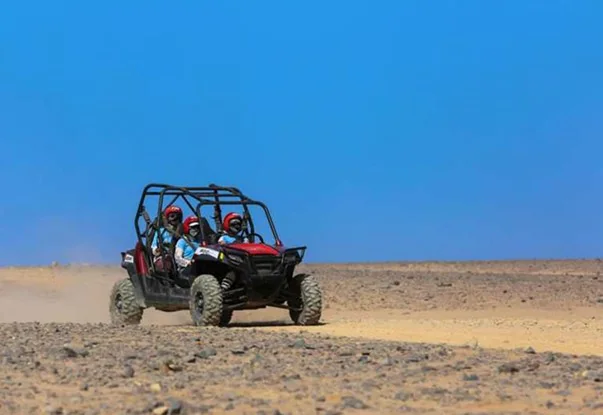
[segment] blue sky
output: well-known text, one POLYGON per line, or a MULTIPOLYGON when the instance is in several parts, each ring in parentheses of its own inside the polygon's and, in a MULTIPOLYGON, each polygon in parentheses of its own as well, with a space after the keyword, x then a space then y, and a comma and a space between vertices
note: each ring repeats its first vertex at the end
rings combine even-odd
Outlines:
POLYGON ((234 185, 268 204, 285 244, 308 244, 307 261, 350 261, 597 257, 603 249, 602 191, 603 73, 603 3, 596 1, 442 1, 247 1, 10 2, 0 15, 0 173, 2 188, 0 265, 47 263, 51 261, 118 262, 120 251, 134 244, 133 218, 142 186, 151 181, 200 186, 211 182, 234 185))

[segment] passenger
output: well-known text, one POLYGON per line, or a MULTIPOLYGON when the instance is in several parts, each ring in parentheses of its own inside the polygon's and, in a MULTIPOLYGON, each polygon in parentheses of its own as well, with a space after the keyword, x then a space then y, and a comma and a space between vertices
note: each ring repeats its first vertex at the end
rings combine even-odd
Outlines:
POLYGON ((234 212, 229 212, 225 217, 223 223, 224 234, 218 239, 218 243, 222 245, 234 243, 239 242, 247 242, 247 239, 243 240, 242 236, 241 236, 243 220, 241 215, 234 212))
POLYGON ((173 241, 173 236, 168 230, 175 233, 177 232, 179 227, 182 222, 183 215, 181 207, 175 206, 170 206, 165 209, 163 215, 163 222, 164 226, 160 227, 158 231, 155 233, 152 244, 152 253, 156 256, 160 255, 158 239, 161 234, 162 244, 167 245, 171 244, 173 241))
POLYGON ((183 234, 176 244, 175 255, 175 260, 179 268, 187 268, 190 264, 195 251, 200 245, 200 224, 198 218, 195 216, 189 216, 184 220, 183 227, 183 234))

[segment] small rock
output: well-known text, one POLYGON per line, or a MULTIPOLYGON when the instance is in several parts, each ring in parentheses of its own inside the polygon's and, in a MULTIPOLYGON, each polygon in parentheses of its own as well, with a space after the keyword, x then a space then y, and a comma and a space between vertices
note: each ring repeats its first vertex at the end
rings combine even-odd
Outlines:
POLYGON ((384 366, 391 366, 395 364, 395 360, 388 356, 380 361, 380 364, 384 366))
POLYGON ((153 409, 152 413, 155 415, 166 415, 168 412, 169 408, 167 406, 163 406, 163 405, 153 409))
POLYGON ((135 372, 132 366, 128 365, 125 365, 124 368, 123 376, 126 378, 131 378, 134 376, 135 372))
POLYGON ((68 358, 85 357, 89 355, 89 353, 85 348, 70 344, 68 344, 63 346, 62 350, 64 355, 68 358))
POLYGON ((410 399, 411 395, 409 393, 403 392, 402 391, 395 394, 394 399, 402 401, 406 401, 406 400, 410 399))
POLYGON ((355 397, 351 396, 343 396, 341 402, 343 408, 362 409, 367 409, 370 407, 367 405, 361 400, 355 397))
POLYGON ((479 377, 475 374, 464 374, 463 376, 463 380, 466 381, 478 381, 479 379, 479 377))
POLYGON ((243 348, 235 348, 231 350, 231 353, 235 355, 241 355, 245 353, 245 349, 243 348))
POLYGON ((155 383, 150 386, 150 388, 151 392, 155 392, 156 393, 161 392, 162 388, 160 384, 156 383, 155 383))
POLYGON ((168 363, 167 366, 170 371, 179 372, 183 370, 183 367, 177 364, 173 363, 168 363))
POLYGON ((595 382, 603 382, 603 370, 599 370, 593 371, 590 370, 586 370, 582 372, 581 376, 584 378, 591 380, 595 382))
POLYGON ((523 351, 527 354, 534 354, 536 353, 535 348, 534 350, 531 346, 529 347, 528 347, 523 351))
POLYGON ((555 405, 552 401, 548 400, 545 405, 547 409, 550 409, 554 407, 555 405))
POLYGON ((519 369, 515 363, 510 362, 502 364, 498 368, 498 372, 501 373, 515 373, 519 372, 519 369))
POLYGON ((193 353, 193 355, 189 355, 186 359, 186 363, 195 363, 196 361, 196 357, 193 353))
POLYGON ((202 359, 207 359, 212 356, 215 356, 217 353, 215 349, 213 348, 205 348, 199 352, 195 353, 195 356, 202 359))
POLYGON ((48 405, 50 406, 45 407, 44 412, 46 415, 62 415, 63 413, 63 409, 60 407, 55 406, 53 405, 48 405))
POLYGON ((306 341, 302 338, 295 340, 291 345, 290 343, 290 347, 295 348, 301 348, 310 349, 314 349, 314 347, 306 343, 306 341))
POLYGON ((169 398, 168 401, 168 415, 173 415, 180 414, 183 406, 183 403, 177 399, 173 398, 169 398))
POLYGON ((365 355, 363 355, 358 358, 358 362, 363 363, 367 363, 369 360, 369 356, 365 355))
POLYGON ((422 361, 427 359, 428 357, 427 355, 419 354, 412 354, 406 358, 406 362, 411 363, 421 362, 422 361))

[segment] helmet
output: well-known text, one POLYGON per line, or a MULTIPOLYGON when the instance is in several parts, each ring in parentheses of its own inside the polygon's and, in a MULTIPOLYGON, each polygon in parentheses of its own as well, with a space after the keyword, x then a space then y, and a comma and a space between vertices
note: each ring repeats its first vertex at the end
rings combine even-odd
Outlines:
POLYGON ((184 220, 183 227, 184 233, 193 235, 194 236, 198 235, 198 234, 200 230, 200 226, 198 218, 195 216, 189 216, 184 220))
POLYGON ((176 224, 181 222, 183 216, 182 209, 177 206, 173 205, 168 207, 164 210, 164 216, 168 223, 173 224, 171 225, 176 224))
POLYGON ((225 231, 229 233, 239 233, 242 229, 242 217, 239 213, 231 212, 224 217, 223 226, 225 231))

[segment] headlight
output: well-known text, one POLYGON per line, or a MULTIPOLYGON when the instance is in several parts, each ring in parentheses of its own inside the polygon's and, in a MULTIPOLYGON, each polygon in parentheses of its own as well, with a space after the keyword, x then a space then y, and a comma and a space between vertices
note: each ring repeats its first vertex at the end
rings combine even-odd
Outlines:
POLYGON ((242 263, 243 261, 242 257, 230 254, 227 254, 227 258, 232 262, 238 264, 242 263))
POLYGON ((297 252, 292 252, 294 253, 289 253, 285 255, 284 259, 284 263, 288 264, 296 262, 299 260, 299 256, 297 252))

